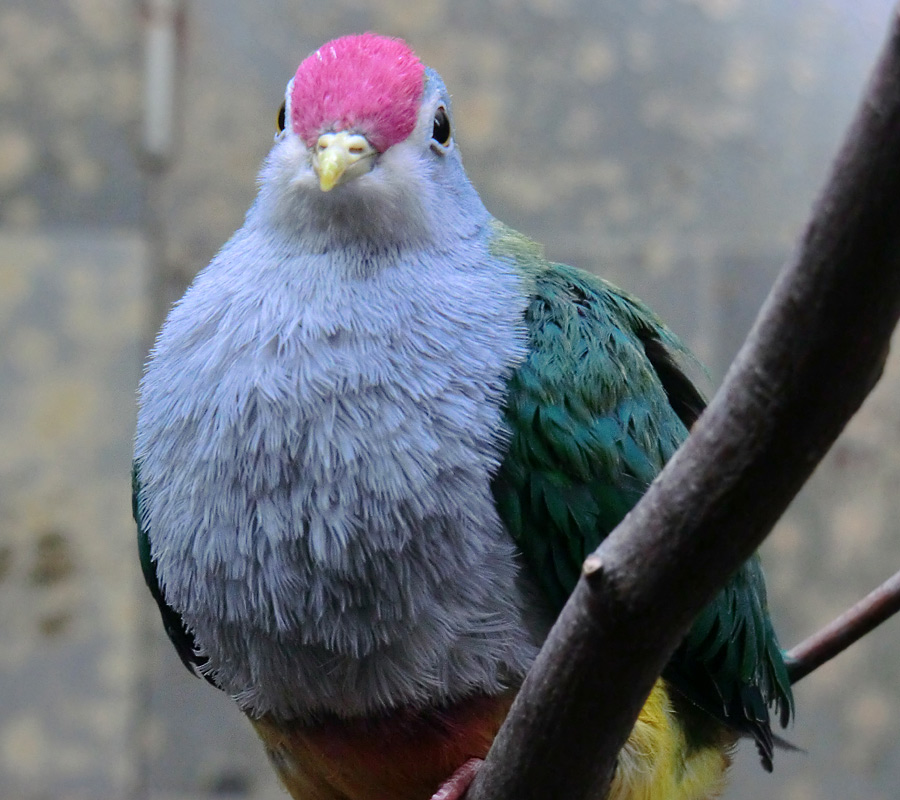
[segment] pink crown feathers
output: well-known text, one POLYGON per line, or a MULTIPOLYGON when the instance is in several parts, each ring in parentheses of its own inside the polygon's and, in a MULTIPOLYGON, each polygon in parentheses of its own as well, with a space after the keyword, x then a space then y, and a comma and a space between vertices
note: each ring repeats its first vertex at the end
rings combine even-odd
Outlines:
POLYGON ((373 147, 380 152, 408 137, 415 126, 424 88, 424 66, 405 41, 370 33, 339 38, 325 44, 305 59, 296 70, 291 96, 291 123, 295 131, 310 148, 323 132, 348 130, 365 135, 373 147))

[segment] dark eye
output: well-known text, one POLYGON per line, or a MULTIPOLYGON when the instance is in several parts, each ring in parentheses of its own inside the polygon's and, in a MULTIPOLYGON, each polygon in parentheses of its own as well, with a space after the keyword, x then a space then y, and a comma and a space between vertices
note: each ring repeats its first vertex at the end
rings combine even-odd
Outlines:
POLYGON ((433 128, 432 139, 440 145, 445 147, 449 144, 451 137, 450 120, 447 112, 444 106, 439 106, 435 113, 433 128))
POLYGON ((286 101, 281 104, 277 117, 277 123, 276 123, 278 132, 280 133, 284 131, 286 124, 286 101))

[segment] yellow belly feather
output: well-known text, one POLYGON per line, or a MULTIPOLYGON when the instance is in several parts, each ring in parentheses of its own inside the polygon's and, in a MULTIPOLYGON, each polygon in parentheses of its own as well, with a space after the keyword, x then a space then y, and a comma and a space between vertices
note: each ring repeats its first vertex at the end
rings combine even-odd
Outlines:
POLYGON ((724 789, 726 774, 737 739, 723 728, 719 740, 704 747, 690 746, 673 706, 664 682, 660 680, 656 684, 640 713, 632 733, 620 754, 617 769, 608 800, 712 800, 719 797, 724 789))

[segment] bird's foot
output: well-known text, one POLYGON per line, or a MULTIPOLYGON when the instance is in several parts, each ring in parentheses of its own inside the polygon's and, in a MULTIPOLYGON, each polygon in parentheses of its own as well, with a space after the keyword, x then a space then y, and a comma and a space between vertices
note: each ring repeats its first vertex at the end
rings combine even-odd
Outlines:
POLYGON ((441 785, 437 792, 433 794, 431 800, 461 800, 464 796, 483 762, 481 758, 471 758, 455 771, 452 776, 441 785))

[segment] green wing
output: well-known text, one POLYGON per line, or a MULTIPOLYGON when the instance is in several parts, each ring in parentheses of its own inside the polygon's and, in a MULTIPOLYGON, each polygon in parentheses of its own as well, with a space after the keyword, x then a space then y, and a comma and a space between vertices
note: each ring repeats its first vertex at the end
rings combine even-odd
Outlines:
MULTIPOLYGON (((630 510, 681 442, 703 407, 703 398, 677 365, 678 355, 688 356, 683 347, 647 307, 610 284, 581 270, 547 262, 535 245, 508 228, 499 228, 493 253, 514 263, 532 294, 525 315, 530 350, 525 361, 510 378, 505 415, 511 434, 510 446, 493 485, 498 510, 551 603, 559 610, 577 582, 584 559, 630 510)), ((754 735, 766 766, 771 768, 772 738, 768 709, 774 705, 784 726, 792 710, 791 692, 782 656, 768 617, 763 579, 757 558, 747 563, 702 613, 663 674, 688 700, 740 731, 754 735)))
POLYGON ((135 462, 132 469, 132 510, 137 529, 138 552, 143 575, 146 583, 159 609, 165 630, 185 666, 194 674, 200 677, 206 677, 200 670, 206 659, 196 654, 194 638, 179 614, 166 602, 156 574, 156 568, 152 558, 148 526, 144 517, 141 499, 140 478, 140 464, 135 462))

